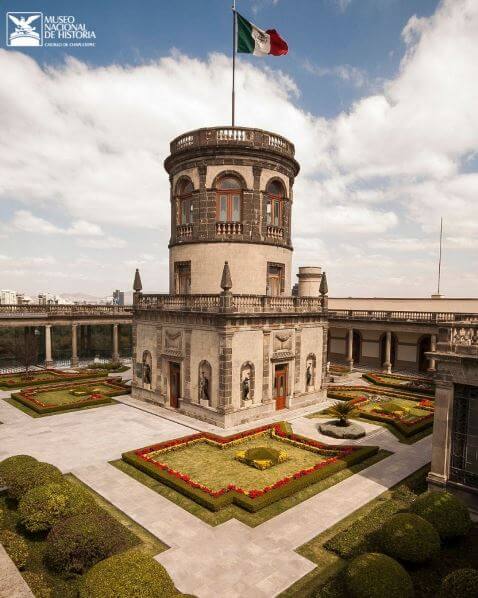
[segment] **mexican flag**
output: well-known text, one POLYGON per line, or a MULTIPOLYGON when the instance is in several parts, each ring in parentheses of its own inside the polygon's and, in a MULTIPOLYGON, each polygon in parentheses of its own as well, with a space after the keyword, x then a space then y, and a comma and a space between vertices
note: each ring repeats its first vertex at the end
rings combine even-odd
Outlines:
POLYGON ((259 56, 271 55, 278 56, 288 54, 288 45, 280 36, 275 29, 269 29, 265 31, 261 30, 255 25, 236 12, 237 18, 237 52, 244 53, 250 53, 259 56))

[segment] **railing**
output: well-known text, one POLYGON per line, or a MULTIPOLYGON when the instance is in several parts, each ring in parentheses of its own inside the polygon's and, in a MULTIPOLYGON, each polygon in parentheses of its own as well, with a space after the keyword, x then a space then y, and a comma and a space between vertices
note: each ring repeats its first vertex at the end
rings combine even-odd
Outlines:
POLYGON ((275 239, 282 239, 284 235, 284 231, 282 227, 275 226, 271 225, 267 225, 267 231, 266 233, 268 237, 271 237, 275 239))
POLYGON ((4 318, 31 317, 46 316, 44 317, 53 316, 105 316, 114 317, 112 316, 126 317, 132 315, 132 306, 106 305, 66 305, 48 304, 44 305, 38 304, 27 304, 25 305, 0 305, 0 319, 4 318))
POLYGON ((355 320, 378 321, 422 322, 437 323, 472 320, 478 316, 474 314, 447 312, 429 312, 405 311, 358 310, 329 310, 329 318, 337 320, 355 320))
POLYGON ((293 158, 295 153, 295 149, 293 144, 285 138, 279 135, 259 129, 239 127, 215 127, 200 129, 188 132, 176 138, 171 142, 170 147, 171 154, 197 147, 229 145, 239 145, 271 150, 278 153, 286 155, 293 158))
MULTIPOLYGON (((324 309, 324 297, 268 296, 263 295, 232 295, 232 306, 231 311, 235 313, 314 313, 321 313, 324 309)), ((143 294, 138 297, 135 308, 141 310, 155 309, 169 311, 191 311, 220 313, 222 295, 179 295, 143 294)))
POLYGON ((177 237, 188 238, 192 237, 193 229, 193 225, 191 224, 187 224, 183 225, 178 225, 176 228, 176 235, 177 237))
POLYGON ((216 235, 241 235, 243 232, 243 224, 240 222, 216 222, 216 235))
POLYGON ((469 354, 478 355, 478 315, 475 315, 474 320, 458 321, 447 327, 442 327, 439 329, 438 346, 438 351, 443 351, 464 354, 469 354))

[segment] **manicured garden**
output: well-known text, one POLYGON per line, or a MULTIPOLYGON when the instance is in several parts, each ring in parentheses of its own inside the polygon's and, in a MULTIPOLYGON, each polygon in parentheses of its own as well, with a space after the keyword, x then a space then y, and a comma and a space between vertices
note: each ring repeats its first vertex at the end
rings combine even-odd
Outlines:
POLYGON ((293 433, 289 425, 282 422, 261 427, 225 438, 207 433, 201 433, 124 453, 123 461, 212 511, 217 511, 233 503, 250 512, 255 512, 376 454, 379 447, 349 446, 332 447, 293 433), (256 458, 247 459, 248 453, 255 452, 256 458))
POLYGON ((99 378, 101 379, 84 382, 66 383, 42 387, 43 388, 27 387, 17 393, 12 393, 11 398, 15 401, 39 414, 48 414, 68 410, 112 403, 112 397, 131 393, 131 388, 118 380, 99 378))
POLYGON ((61 370, 54 369, 34 370, 27 372, 21 372, 5 374, 0 374, 0 390, 6 390, 55 383, 71 382, 90 379, 100 377, 106 377, 109 373, 126 371, 128 368, 120 364, 91 364, 88 368, 82 369, 77 372, 68 372, 61 370))
POLYGON ((164 568, 151 557, 165 549, 164 545, 74 478, 63 476, 57 468, 25 455, 21 455, 0 461, 0 484, 8 489, 0 495, 0 541, 36 597, 45 598, 53 597, 72 598, 127 598, 134 596, 148 598, 181 596, 164 568))
POLYGON ((381 386, 391 387, 410 392, 415 392, 430 395, 434 395, 435 391, 435 384, 431 379, 403 375, 368 372, 361 375, 363 378, 372 383, 381 386))
POLYGON ((428 467, 420 471, 300 548, 298 553, 318 564, 317 568, 282 594, 282 598, 397 598, 442 596, 458 598, 478 595, 478 525, 472 523, 466 509, 454 496, 447 493, 427 493, 425 478, 428 467))

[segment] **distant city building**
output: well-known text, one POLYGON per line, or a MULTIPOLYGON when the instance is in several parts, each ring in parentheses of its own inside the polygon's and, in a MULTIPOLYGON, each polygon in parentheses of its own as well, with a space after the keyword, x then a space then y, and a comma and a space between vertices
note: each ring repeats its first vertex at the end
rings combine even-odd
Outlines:
POLYGON ((70 305, 74 303, 60 296, 48 293, 38 293, 38 304, 43 305, 70 305))
POLYGON ((16 291, 10 290, 0 290, 0 304, 16 304, 17 302, 17 296, 16 291))
POLYGON ((113 293, 112 298, 112 303, 115 305, 124 305, 124 292, 123 292, 119 290, 115 290, 113 293))
POLYGON ((24 305, 28 304, 32 302, 32 298, 23 293, 17 293, 17 299, 16 303, 19 305, 24 305))

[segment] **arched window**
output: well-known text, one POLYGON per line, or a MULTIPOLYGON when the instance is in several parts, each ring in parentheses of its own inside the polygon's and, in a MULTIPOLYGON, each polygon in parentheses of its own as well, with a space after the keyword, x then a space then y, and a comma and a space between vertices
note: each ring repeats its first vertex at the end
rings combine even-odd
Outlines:
POLYGON ((178 182, 176 195, 178 204, 178 214, 177 221, 179 225, 192 224, 193 220, 193 198, 192 196, 194 189, 192 182, 188 179, 183 179, 178 182))
POLYGON ((216 212, 216 220, 219 222, 241 222, 242 187, 239 179, 233 176, 226 175, 220 178, 217 184, 216 193, 216 199, 217 203, 216 212))
POLYGON ((266 212, 267 224, 278 227, 283 227, 285 204, 285 192, 283 184, 277 180, 271 180, 266 187, 266 212))

